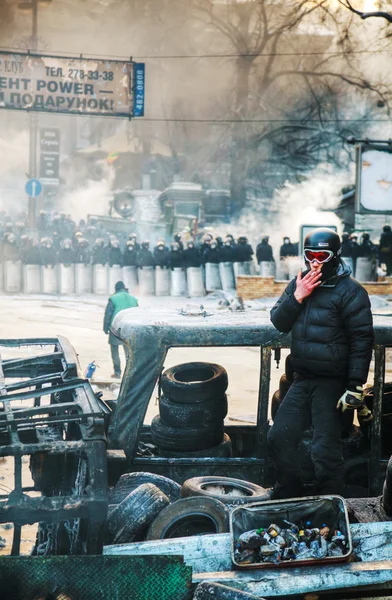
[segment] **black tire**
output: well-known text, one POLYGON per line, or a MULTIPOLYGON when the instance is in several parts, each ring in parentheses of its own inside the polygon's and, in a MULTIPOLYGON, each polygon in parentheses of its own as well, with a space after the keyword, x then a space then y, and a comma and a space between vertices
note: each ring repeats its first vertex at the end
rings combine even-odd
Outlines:
POLYGON ((222 398, 217 398, 204 402, 192 404, 180 404, 173 402, 164 396, 160 397, 159 409, 162 422, 173 427, 207 427, 215 423, 223 421, 227 414, 228 408, 226 393, 222 398))
POLYGON ((224 504, 213 498, 204 497, 200 498, 191 497, 193 498, 184 498, 170 505, 160 512, 160 513, 151 524, 147 533, 146 540, 151 540, 168 539, 187 536, 214 533, 226 533, 229 529, 229 510, 224 504))
POLYGON ((169 498, 170 502, 173 502, 181 498, 181 486, 171 479, 157 474, 145 472, 124 473, 113 488, 109 492, 109 505, 119 504, 133 491, 143 484, 150 483, 154 485, 169 498))
POLYGON ((233 478, 214 476, 204 476, 200 477, 195 477, 187 480, 183 483, 181 493, 183 497, 188 497, 199 496, 217 499, 221 502, 227 505, 242 505, 254 502, 260 502, 270 500, 270 496, 266 489, 253 483, 233 478), (211 492, 206 488, 209 486, 220 486, 224 489, 226 493, 219 494, 215 490, 211 492), (247 494, 244 496, 238 496, 227 493, 231 490, 237 490, 247 494))
POLYGON ((208 457, 233 457, 232 443, 230 437, 225 433, 221 442, 221 443, 213 447, 202 450, 190 452, 178 452, 171 450, 163 449, 159 449, 159 455, 163 457, 172 458, 185 458, 208 457))
POLYGON ((151 425, 151 437, 154 444, 160 448, 171 450, 189 452, 187 451, 203 450, 219 444, 223 437, 223 423, 213 425, 207 428, 175 428, 164 424, 161 420, 159 416, 153 418, 151 425))
POLYGON ((148 526, 156 517, 169 503, 168 497, 164 494, 153 484, 143 484, 132 492, 119 504, 109 513, 107 521, 108 531, 107 539, 109 543, 119 544, 132 542, 145 531, 148 526))
POLYGON ((193 600, 210 600, 215 598, 217 600, 257 600, 261 597, 255 595, 214 582, 205 581, 200 583, 197 587, 193 596, 193 600))
POLYGON ((286 375, 284 374, 283 374, 280 379, 279 386, 279 391, 280 399, 282 402, 289 389, 291 385, 291 384, 288 380, 286 375))
POLYGON ((282 401, 280 397, 280 393, 278 389, 277 391, 274 392, 274 393, 271 400, 271 414, 272 420, 275 420, 276 415, 282 401))
POLYGON ((189 404, 222 398, 228 386, 228 379, 226 370, 222 367, 214 363, 198 362, 190 362, 177 365, 166 370, 162 375, 160 384, 163 394, 173 402, 181 404, 189 404))

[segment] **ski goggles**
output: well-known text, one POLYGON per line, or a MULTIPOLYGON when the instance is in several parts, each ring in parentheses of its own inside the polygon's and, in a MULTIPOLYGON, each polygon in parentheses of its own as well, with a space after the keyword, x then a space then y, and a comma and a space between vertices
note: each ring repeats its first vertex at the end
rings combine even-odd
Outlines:
POLYGON ((315 261, 320 264, 326 263, 332 259, 334 253, 330 250, 312 250, 304 249, 304 253, 306 261, 311 262, 315 261))

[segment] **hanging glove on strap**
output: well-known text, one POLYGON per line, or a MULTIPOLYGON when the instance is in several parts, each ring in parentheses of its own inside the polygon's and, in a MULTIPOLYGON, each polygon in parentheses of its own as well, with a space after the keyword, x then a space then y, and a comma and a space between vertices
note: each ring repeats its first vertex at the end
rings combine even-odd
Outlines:
POLYGON ((364 395, 362 386, 356 386, 354 390, 347 389, 338 401, 336 408, 341 409, 343 413, 347 410, 361 410, 364 406, 364 395))

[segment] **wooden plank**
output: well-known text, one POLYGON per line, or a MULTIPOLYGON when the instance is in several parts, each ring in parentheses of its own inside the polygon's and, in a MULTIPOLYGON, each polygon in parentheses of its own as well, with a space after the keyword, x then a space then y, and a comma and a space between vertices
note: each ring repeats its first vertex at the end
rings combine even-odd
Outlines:
MULTIPOLYGON (((187 565, 192 567, 194 573, 201 573, 225 571, 232 571, 230 534, 226 533, 161 540, 109 546, 105 546, 103 553, 107 555, 179 555, 184 556, 184 561, 187 565)), ((392 560, 392 522, 356 524, 350 526, 354 546, 357 558, 363 561, 379 561, 392 560)), ((249 574, 256 573, 261 574, 268 571, 269 577, 277 578, 286 573, 290 576, 294 569, 290 567, 286 569, 262 569, 245 572, 249 574)), ((337 572, 343 568, 343 564, 338 564, 333 567, 337 572)))
POLYGON ((339 565, 330 565, 298 568, 276 569, 257 569, 244 572, 236 571, 194 574, 193 580, 196 584, 202 581, 213 581, 259 596, 277 597, 275 596, 315 593, 346 589, 352 591, 357 587, 369 587, 387 583, 392 581, 392 564, 390 560, 382 561, 343 563, 339 565))

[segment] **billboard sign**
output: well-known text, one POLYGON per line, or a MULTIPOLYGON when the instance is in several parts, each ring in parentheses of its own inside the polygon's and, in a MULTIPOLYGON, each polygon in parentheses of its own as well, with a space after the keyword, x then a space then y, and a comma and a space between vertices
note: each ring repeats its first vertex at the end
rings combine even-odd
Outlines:
POLYGON ((357 147, 356 191, 356 211, 359 213, 371 213, 373 214, 392 213, 392 151, 388 151, 387 147, 382 148, 376 145, 361 145, 357 147))
MULTIPOLYGON (((0 52, 0 108, 55 113, 125 117, 129 118, 133 115, 134 105, 134 70, 132 61, 125 61, 85 58, 81 57, 77 58, 33 54, 0 52)), ((144 104, 144 64, 142 64, 143 78, 143 93, 142 104, 144 104)), ((143 112, 139 98, 138 110, 141 116, 143 112)))
POLYGON ((145 86, 145 63, 134 63, 134 103, 133 114, 135 117, 139 117, 144 116, 144 108, 145 86))

